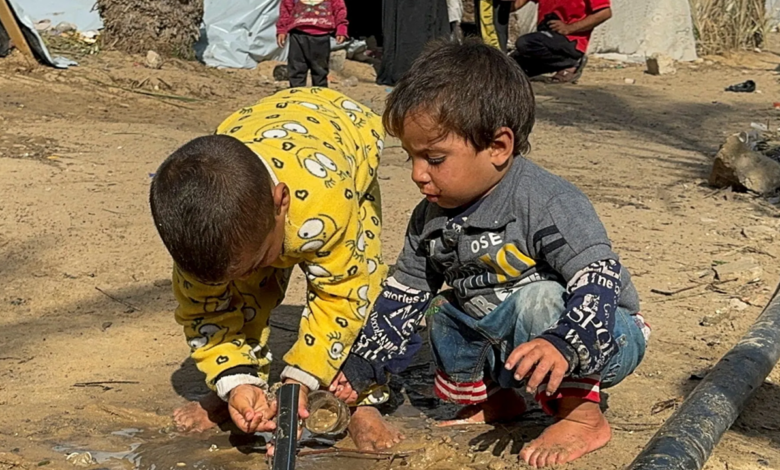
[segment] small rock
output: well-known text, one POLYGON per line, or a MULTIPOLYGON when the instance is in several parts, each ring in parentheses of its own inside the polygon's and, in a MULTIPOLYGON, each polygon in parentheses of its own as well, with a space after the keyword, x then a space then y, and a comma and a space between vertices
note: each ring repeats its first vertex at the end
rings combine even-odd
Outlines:
POLYGON ((175 465, 178 467, 186 467, 186 463, 182 462, 179 462, 175 465))
POLYGON ((703 317, 699 324, 704 327, 708 327, 716 325, 730 318, 729 312, 727 311, 716 310, 714 314, 703 317))
POLYGON ((488 466, 488 470, 503 470, 506 468, 506 464, 503 462, 498 460, 494 460, 496 461, 492 461, 488 466))
POLYGON ((66 22, 61 22, 54 27, 55 32, 60 34, 73 32, 77 31, 77 27, 75 24, 66 22))
POLYGON ((153 281, 153 285, 156 287, 161 288, 166 288, 172 286, 172 280, 170 279, 161 279, 153 281))
POLYGON ((357 77, 353 76, 352 76, 342 81, 343 86, 348 87, 353 87, 357 86, 358 82, 359 82, 357 77))
POLYGON ((289 80, 288 70, 286 65, 278 65, 274 67, 272 74, 273 78, 276 82, 281 82, 289 80))
POLYGON ((762 466, 767 467, 769 466, 769 462, 767 460, 763 459, 759 459, 758 458, 757 463, 762 466))
POLYGON ((652 75, 667 75, 676 73, 675 63, 672 58, 662 54, 653 54, 646 60, 647 72, 652 75))
POLYGON ((734 278, 751 280, 759 278, 763 273, 762 268, 757 264, 753 258, 747 257, 734 262, 714 267, 716 274, 716 278, 721 281, 734 278))
POLYGON ((163 63, 162 57, 154 51, 149 50, 147 53, 144 63, 146 67, 153 69, 159 69, 162 67, 163 63))
POLYGON ((746 309, 750 306, 748 304, 744 302, 739 299, 734 298, 729 300, 729 307, 732 309, 737 311, 741 311, 746 309))
POLYGON ((632 78, 625 78, 624 81, 627 84, 635 84, 636 82, 636 80, 632 78))
POLYGON ((700 58, 698 58, 693 61, 693 62, 697 64, 701 64, 705 62, 704 59, 700 58))
POLYGON ((219 450, 218 446, 216 444, 212 444, 209 449, 209 452, 214 452, 219 450))
POLYGON ((341 72, 344 68, 347 57, 347 51, 344 49, 331 52, 329 62, 330 71, 335 72, 341 72))
POLYGON ((80 452, 75 452, 70 454, 66 457, 66 461, 77 467, 88 467, 96 463, 96 462, 91 453, 87 452, 79 453, 80 452))
POLYGON ((780 185, 780 164, 758 152, 752 150, 748 144, 749 136, 746 132, 729 137, 719 151, 715 159, 708 182, 713 187, 729 187, 734 186, 752 191, 761 194, 772 194, 780 185))

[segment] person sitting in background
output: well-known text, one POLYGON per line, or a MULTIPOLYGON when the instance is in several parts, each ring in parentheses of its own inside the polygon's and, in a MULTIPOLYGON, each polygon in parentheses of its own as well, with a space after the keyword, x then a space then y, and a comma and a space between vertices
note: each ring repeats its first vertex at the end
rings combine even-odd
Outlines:
POLYGON ((513 10, 516 11, 533 1, 538 3, 538 14, 537 31, 517 38, 515 51, 511 54, 528 76, 532 77, 547 73, 556 73, 550 80, 554 83, 575 83, 580 77, 587 62, 587 50, 592 30, 612 17, 610 0, 514 0, 513 10))

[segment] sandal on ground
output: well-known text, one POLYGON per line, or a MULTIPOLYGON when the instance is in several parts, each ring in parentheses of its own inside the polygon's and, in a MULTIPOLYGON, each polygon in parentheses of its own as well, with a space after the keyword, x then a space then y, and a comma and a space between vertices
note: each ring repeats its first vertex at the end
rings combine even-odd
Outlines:
POLYGON ((581 77, 584 69, 587 64, 588 60, 587 55, 584 55, 580 60, 580 61, 576 68, 572 69, 568 69, 562 70, 558 72, 550 79, 550 83, 555 83, 559 84, 564 83, 569 83, 576 84, 581 77))

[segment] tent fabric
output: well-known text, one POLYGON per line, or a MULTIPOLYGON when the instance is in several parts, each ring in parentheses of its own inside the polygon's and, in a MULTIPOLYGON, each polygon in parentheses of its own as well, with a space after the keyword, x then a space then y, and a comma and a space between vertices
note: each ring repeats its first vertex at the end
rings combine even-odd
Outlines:
POLYGON ((383 0, 383 21, 384 41, 383 56, 376 83, 392 86, 396 84, 409 69, 414 61, 420 54, 428 41, 438 38, 449 36, 450 32, 446 0, 383 0))
POLYGON ((257 63, 267 60, 286 60, 287 48, 279 48, 276 43, 276 22, 278 18, 280 0, 204 0, 204 20, 205 26, 201 44, 205 43, 205 49, 199 54, 205 64, 214 67, 239 68, 255 68, 257 63))
MULTIPOLYGON (((646 57, 656 53, 661 53, 679 61, 691 61, 697 58, 693 26, 689 1, 671 0, 612 0, 613 18, 594 30, 589 46, 589 54, 605 54, 607 57, 629 61, 644 61, 646 57)), ((521 33, 527 33, 535 30, 537 14, 536 4, 530 4, 516 13, 521 33)), ((767 0, 776 1, 780 7, 780 0, 767 0)))
POLYGON ((71 66, 78 65, 77 62, 61 57, 52 57, 42 39, 35 28, 33 19, 27 15, 20 5, 14 0, 9 0, 9 6, 14 13, 24 36, 37 59, 44 64, 57 68, 65 69, 71 66))
POLYGON ((17 4, 24 8, 28 15, 36 21, 46 19, 51 20, 53 27, 62 22, 67 22, 76 25, 79 31, 96 31, 103 28, 103 23, 101 18, 95 7, 97 0, 16 0, 17 4))

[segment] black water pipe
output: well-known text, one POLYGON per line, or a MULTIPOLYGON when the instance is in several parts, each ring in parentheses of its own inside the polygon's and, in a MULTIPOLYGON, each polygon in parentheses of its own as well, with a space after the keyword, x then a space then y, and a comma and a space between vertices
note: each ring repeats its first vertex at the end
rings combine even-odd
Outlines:
POLYGON ((295 466, 297 447, 298 417, 298 405, 300 389, 300 385, 296 384, 285 384, 278 390, 278 412, 277 427, 275 435, 275 445, 272 470, 293 470, 295 466))
POLYGON ((715 366, 678 409, 662 426, 632 463, 628 466, 627 470, 700 470, 723 435, 741 413, 746 402, 764 381, 780 357, 780 286, 779 284, 767 306, 748 332, 741 339, 715 366))

